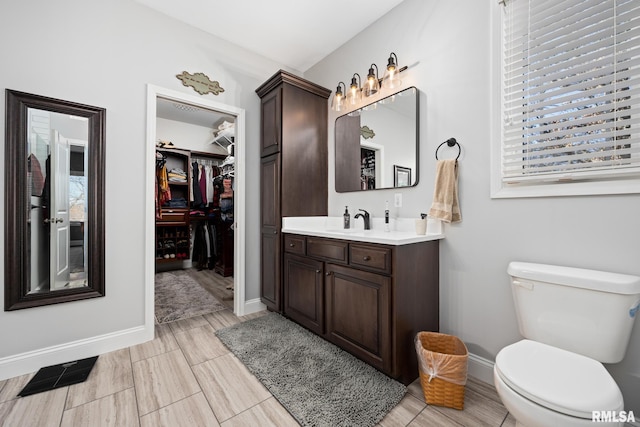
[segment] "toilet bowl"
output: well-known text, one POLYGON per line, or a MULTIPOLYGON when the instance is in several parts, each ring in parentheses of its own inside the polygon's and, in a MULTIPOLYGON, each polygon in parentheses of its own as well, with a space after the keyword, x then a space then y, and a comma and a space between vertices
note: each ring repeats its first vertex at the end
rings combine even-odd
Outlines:
MULTIPOLYGON (((619 388, 608 372, 601 363, 593 359, 544 344, 525 339, 502 349, 497 356, 494 368, 494 384, 504 405, 520 425, 530 427, 542 427, 559 426, 568 427, 593 426, 592 416, 594 410, 619 412, 624 409, 623 397, 619 388)), ((606 426, 618 426, 623 424, 617 423, 597 423, 606 426)))
MULTIPOLYGON (((640 277, 581 269, 538 264, 511 262, 508 269, 520 333, 526 338, 499 350, 494 367, 494 384, 504 405, 521 427, 567 427, 594 426, 594 411, 620 414, 624 409, 623 397, 618 385, 601 363, 617 363, 624 357, 637 311, 640 306, 640 277)), ((624 423, 615 421, 595 423, 605 426, 622 426, 624 423)))

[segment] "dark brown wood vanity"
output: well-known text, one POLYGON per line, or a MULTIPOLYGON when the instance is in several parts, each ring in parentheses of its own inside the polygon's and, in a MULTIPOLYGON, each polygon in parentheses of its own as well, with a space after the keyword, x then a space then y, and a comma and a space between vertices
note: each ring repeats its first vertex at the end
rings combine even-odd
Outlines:
POLYGON ((408 385, 418 376, 417 364, 413 340, 418 331, 437 331, 439 327, 439 257, 438 240, 396 246, 284 233, 283 293, 284 314, 288 317, 375 367, 408 385))

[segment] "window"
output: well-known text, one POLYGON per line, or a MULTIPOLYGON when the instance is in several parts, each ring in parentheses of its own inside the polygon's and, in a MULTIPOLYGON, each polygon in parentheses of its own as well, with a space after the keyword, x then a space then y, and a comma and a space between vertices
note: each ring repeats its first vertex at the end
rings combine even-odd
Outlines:
POLYGON ((640 192, 640 2, 636 0, 507 0, 502 2, 502 142, 500 152, 500 189, 519 188, 538 188, 531 195, 554 195, 640 192), (557 187, 550 191, 540 191, 541 186, 557 187))

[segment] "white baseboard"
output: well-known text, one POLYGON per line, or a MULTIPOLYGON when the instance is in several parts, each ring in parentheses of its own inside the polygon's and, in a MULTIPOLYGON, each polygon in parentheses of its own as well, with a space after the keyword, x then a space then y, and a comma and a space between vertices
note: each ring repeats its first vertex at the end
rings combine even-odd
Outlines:
POLYGON ((494 385, 493 374, 494 362, 476 355, 472 353, 469 353, 468 360, 468 374, 479 380, 494 385))
POLYGON ((256 298, 251 300, 245 301, 243 313, 240 315, 246 315, 254 313, 261 311, 266 310, 266 305, 265 305, 261 302, 260 298, 256 298))
MULTIPOLYGON (((0 358, 0 380, 11 378, 22 375, 35 372, 43 367, 94 356, 139 344, 154 339, 154 324, 150 324, 76 341, 0 358)), ((244 315, 266 310, 266 306, 258 298, 244 302, 244 315)))
POLYGON ((142 326, 63 344, 6 357, 0 359, 0 380, 6 379, 34 372, 43 367, 86 358, 128 347, 151 340, 154 336, 153 323, 149 328, 142 326))

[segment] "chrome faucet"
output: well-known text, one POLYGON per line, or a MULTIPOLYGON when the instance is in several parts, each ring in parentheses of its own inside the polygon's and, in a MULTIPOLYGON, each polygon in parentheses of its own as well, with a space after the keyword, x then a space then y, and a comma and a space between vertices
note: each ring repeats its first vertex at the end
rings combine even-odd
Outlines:
POLYGON ((364 229, 366 230, 370 230, 370 217, 369 213, 365 210, 361 209, 358 210, 365 213, 364 214, 360 213, 358 213, 354 216, 354 220, 355 219, 362 217, 364 221, 364 229))

